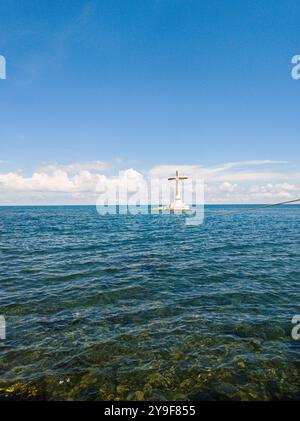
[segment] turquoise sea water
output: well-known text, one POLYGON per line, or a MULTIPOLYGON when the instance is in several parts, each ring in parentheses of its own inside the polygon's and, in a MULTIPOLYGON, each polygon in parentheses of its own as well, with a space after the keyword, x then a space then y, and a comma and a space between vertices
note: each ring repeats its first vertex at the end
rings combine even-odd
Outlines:
POLYGON ((47 399, 170 399, 300 399, 300 342, 291 339, 292 317, 300 312, 300 206, 285 206, 252 212, 228 214, 228 210, 245 210, 242 206, 207 206, 205 224, 191 227, 185 225, 183 218, 172 216, 98 216, 95 207, 0 207, 0 314, 6 317, 6 340, 0 340, 0 398, 47 399))

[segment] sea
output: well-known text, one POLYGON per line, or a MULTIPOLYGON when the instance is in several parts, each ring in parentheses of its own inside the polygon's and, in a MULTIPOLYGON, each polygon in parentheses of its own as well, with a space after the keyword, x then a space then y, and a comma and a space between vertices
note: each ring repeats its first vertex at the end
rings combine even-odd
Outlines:
POLYGON ((297 326, 300 320, 300 205, 291 205, 260 209, 255 206, 239 205, 206 206, 203 224, 188 225, 184 215, 143 214, 139 215, 100 215, 95 206, 48 206, 0 207, 0 314, 5 322, 5 338, 0 339, 0 399, 54 400, 261 400, 300 399, 300 343, 297 326))

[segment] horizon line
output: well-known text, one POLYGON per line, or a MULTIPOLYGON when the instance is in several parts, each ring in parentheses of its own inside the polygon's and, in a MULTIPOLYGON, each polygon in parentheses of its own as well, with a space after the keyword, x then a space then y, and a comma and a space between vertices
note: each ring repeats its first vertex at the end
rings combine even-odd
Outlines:
MULTIPOLYGON (((94 204, 0 204, 0 208, 3 207, 73 207, 77 206, 84 207, 82 206, 89 207, 98 207, 94 204)), ((204 204, 198 204, 195 206, 252 206, 275 206, 280 204, 274 203, 219 203, 208 203, 204 204)), ((300 203, 284 203, 279 206, 300 206, 300 203)), ((110 206, 127 206, 138 207, 133 205, 120 204, 118 205, 107 205, 110 206)), ((140 206, 156 206, 159 204, 144 204, 140 206)), ((105 205, 100 205, 103 206, 105 205)))

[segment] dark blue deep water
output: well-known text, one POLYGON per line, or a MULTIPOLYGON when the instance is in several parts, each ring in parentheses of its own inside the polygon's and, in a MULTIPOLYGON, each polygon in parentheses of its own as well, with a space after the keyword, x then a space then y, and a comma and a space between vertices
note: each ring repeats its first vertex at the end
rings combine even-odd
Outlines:
POLYGON ((0 340, 0 398, 81 400, 132 399, 182 400, 189 399, 300 399, 300 342, 291 338, 292 317, 300 312, 300 206, 288 206, 245 212, 243 206, 207 206, 205 224, 197 226, 185 226, 183 217, 169 216, 99 216, 94 207, 0 207, 0 314, 6 317, 6 340, 0 340), (242 212, 230 214, 228 209, 242 212))

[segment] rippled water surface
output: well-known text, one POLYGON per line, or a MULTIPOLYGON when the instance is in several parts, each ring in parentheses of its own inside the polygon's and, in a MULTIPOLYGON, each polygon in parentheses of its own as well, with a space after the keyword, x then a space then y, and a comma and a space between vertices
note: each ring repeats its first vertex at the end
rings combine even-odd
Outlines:
POLYGON ((243 207, 207 207, 205 223, 199 226, 185 226, 183 218, 174 216, 98 216, 95 207, 0 207, 0 314, 6 317, 7 339, 0 341, 0 398, 14 396, 26 399, 195 399, 300 399, 300 343, 291 338, 291 318, 300 312, 300 206, 288 206, 266 209, 254 212, 227 214, 224 210, 243 210, 243 207))

